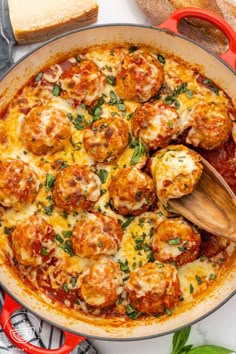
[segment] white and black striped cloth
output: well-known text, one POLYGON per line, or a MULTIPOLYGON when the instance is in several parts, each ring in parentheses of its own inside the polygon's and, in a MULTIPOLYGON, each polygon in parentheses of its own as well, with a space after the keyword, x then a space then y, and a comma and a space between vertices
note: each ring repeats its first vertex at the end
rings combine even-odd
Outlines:
MULTIPOLYGON (((54 349, 60 347, 63 342, 63 332, 57 328, 53 326, 32 314, 28 310, 22 309, 15 312, 11 317, 11 321, 13 325, 15 330, 21 335, 23 339, 27 340, 34 345, 44 348, 50 349, 54 349)), ((2 354, 6 353, 19 354, 19 350, 10 342, 4 333, 0 326, 0 353, 2 354)), ((70 354, 99 354, 96 350, 88 340, 83 340, 70 354)), ((4 293, 0 286, 0 312, 4 301, 4 293)))

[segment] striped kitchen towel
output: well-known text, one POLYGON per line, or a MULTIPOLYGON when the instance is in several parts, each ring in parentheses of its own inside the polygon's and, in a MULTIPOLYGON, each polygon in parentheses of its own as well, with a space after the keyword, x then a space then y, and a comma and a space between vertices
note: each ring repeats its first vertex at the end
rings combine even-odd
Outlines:
MULTIPOLYGON (((22 338, 28 341, 34 345, 44 348, 51 349, 57 348, 61 346, 63 342, 63 332, 57 328, 52 326, 48 322, 44 321, 28 311, 29 310, 22 309, 15 312, 11 317, 11 321, 16 331, 20 334, 22 338)), ((0 353, 2 354, 6 353, 19 354, 19 350, 10 342, 4 333, 0 326, 0 353)), ((99 354, 96 350, 88 340, 83 340, 70 354, 99 354)), ((4 301, 4 292, 0 286, 0 312, 4 301)))

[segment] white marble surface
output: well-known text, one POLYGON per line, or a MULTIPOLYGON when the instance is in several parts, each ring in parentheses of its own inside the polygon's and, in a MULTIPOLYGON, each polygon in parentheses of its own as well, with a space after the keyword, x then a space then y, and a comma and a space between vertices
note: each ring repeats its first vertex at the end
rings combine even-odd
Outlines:
MULTIPOLYGON (((189 342, 195 345, 212 344, 222 346, 236 350, 236 296, 235 296, 219 309, 205 319, 193 325, 189 342)), ((171 348, 172 335, 167 335, 161 337, 142 341, 122 342, 116 342, 93 340, 93 342, 100 354, 117 354, 130 353, 141 354, 145 353, 152 354, 170 354, 171 348)), ((148 20, 143 14, 138 7, 135 0, 98 0, 100 8, 99 11, 99 16, 97 24, 120 23, 132 23, 149 25, 150 24, 148 20)), ((17 60, 23 55, 32 49, 38 46, 38 44, 29 46, 17 47, 14 50, 14 59, 17 60)))

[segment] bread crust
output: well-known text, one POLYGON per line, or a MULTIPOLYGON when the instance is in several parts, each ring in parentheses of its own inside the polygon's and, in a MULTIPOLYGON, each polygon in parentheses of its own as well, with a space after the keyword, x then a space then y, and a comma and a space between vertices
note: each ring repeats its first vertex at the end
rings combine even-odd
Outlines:
MULTIPOLYGON (((236 30, 236 4, 235 0, 161 0, 137 0, 137 3, 142 10, 154 25, 158 25, 165 21, 170 16, 173 11, 182 7, 196 7, 210 10, 222 17, 236 30)), ((228 40, 222 32, 214 26, 203 20, 188 18, 180 21, 179 26, 179 32, 188 38, 194 41, 208 49, 218 54, 222 54, 228 50, 228 40)))

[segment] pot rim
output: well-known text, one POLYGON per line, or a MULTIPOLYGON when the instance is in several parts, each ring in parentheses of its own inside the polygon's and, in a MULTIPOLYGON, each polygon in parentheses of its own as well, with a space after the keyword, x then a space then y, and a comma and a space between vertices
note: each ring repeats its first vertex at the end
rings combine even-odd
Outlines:
POLYGON ((200 48, 204 50, 213 56, 229 69, 232 73, 236 74, 235 73, 234 69, 219 56, 215 53, 204 47, 193 40, 188 38, 181 34, 173 32, 167 29, 161 28, 157 26, 150 26, 132 23, 108 23, 106 24, 94 25, 84 28, 72 30, 56 36, 46 41, 39 44, 36 48, 29 50, 29 52, 20 57, 2 76, 0 82, 19 64, 32 54, 43 47, 61 38, 69 36, 73 34, 90 30, 93 30, 97 28, 112 27, 135 27, 151 29, 167 33, 175 37, 175 36, 187 41, 200 48))
MULTIPOLYGON (((2 80, 18 65, 22 62, 26 60, 30 55, 36 52, 42 48, 62 38, 70 36, 72 34, 92 30, 99 28, 124 27, 137 27, 145 29, 162 31, 172 36, 180 38, 187 41, 200 48, 207 52, 228 68, 234 75, 235 73, 232 67, 216 54, 211 51, 207 49, 203 46, 190 39, 189 39, 182 35, 171 31, 166 29, 150 26, 142 25, 131 23, 109 23, 107 24, 95 25, 88 27, 67 32, 59 35, 45 42, 41 43, 35 48, 31 50, 18 59, 4 74, 1 79, 2 80)), ((174 329, 160 333, 153 334, 127 338, 119 337, 111 337, 91 335, 86 333, 80 332, 76 330, 68 328, 56 323, 52 320, 49 320, 42 315, 36 311, 32 310, 29 306, 23 304, 23 301, 13 294, 4 283, 0 282, 1 287, 18 303, 36 316, 46 321, 52 325, 55 326, 63 331, 93 339, 108 341, 126 342, 131 341, 143 340, 160 337, 166 335, 173 333, 187 326, 186 324, 178 327, 174 329)), ((236 294, 236 287, 227 297, 222 299, 219 304, 216 305, 211 309, 199 317, 190 321, 187 325, 190 326, 204 319, 213 313, 217 310, 222 306, 236 294)))
MULTIPOLYGON (((185 325, 179 326, 173 330, 166 331, 162 333, 159 333, 145 336, 135 337, 125 337, 127 338, 119 337, 116 338, 112 337, 107 337, 91 335, 86 333, 80 332, 74 330, 63 326, 47 319, 36 311, 31 309, 20 300, 13 294, 9 291, 5 285, 1 283, 1 287, 19 304, 24 308, 34 315, 63 331, 65 331, 76 335, 85 337, 89 339, 93 339, 114 342, 128 342, 146 340, 154 338, 160 337, 174 333, 186 327, 185 325)), ((196 319, 189 322, 187 326, 191 326, 199 322, 207 317, 212 314, 224 305, 232 298, 236 295, 236 288, 233 292, 212 309, 207 312, 203 315, 196 319)))

